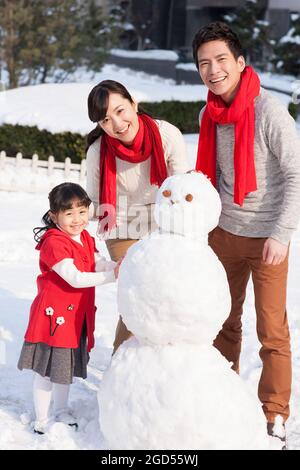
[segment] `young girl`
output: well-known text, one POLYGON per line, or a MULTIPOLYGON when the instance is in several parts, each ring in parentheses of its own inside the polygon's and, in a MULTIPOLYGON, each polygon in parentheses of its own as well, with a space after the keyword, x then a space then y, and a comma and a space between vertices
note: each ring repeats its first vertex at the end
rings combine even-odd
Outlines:
POLYGON ((34 229, 35 239, 38 243, 36 249, 40 251, 40 274, 37 279, 38 293, 31 307, 29 321, 18 365, 19 369, 30 369, 34 370, 33 396, 36 419, 33 431, 43 435, 49 421, 48 415, 51 398, 54 402, 55 418, 77 428, 77 422, 68 409, 69 386, 72 382, 74 376, 86 378, 89 353, 94 346, 95 308, 95 286, 115 281, 118 274, 119 264, 108 262, 98 254, 94 240, 85 229, 88 223, 90 200, 83 188, 73 183, 64 183, 53 188, 49 195, 50 210, 43 216, 44 227, 34 229))

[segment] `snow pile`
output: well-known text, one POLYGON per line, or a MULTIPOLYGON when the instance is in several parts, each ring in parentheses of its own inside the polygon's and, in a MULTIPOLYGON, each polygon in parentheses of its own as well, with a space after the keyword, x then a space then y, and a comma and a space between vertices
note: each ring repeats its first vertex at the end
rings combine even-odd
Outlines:
POLYGON ((128 251, 120 269, 118 293, 118 307, 125 324, 135 336, 122 344, 114 356, 110 367, 104 374, 99 393, 101 427, 109 449, 267 449, 269 445, 266 430, 265 418, 257 399, 238 375, 230 369, 231 364, 211 345, 230 309, 230 295, 225 272, 220 262, 207 243, 207 232, 217 224, 221 208, 218 193, 205 176, 197 173, 170 176, 159 189, 156 203, 159 227, 157 232, 133 245, 128 251))

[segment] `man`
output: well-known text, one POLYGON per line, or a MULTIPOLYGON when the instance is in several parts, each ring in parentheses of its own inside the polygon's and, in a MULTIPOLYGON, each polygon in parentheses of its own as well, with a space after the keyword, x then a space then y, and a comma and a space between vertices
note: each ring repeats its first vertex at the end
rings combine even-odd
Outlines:
POLYGON ((233 369, 238 372, 241 347, 242 326, 241 319, 247 284, 251 273, 254 287, 258 339, 261 344, 260 355, 263 365, 258 392, 267 421, 267 432, 285 441, 285 422, 289 415, 289 402, 291 390, 291 359, 289 330, 286 311, 286 295, 289 245, 292 233, 296 229, 300 211, 300 143, 293 120, 284 106, 267 91, 261 88, 258 76, 252 68, 246 65, 241 45, 237 36, 225 23, 215 22, 199 30, 193 39, 193 53, 195 62, 201 78, 209 90, 207 104, 200 114, 200 132, 196 170, 200 170, 207 174, 218 189, 223 205, 218 227, 209 235, 209 242, 225 268, 231 293, 232 307, 229 315, 214 342, 215 347, 233 364, 233 369))

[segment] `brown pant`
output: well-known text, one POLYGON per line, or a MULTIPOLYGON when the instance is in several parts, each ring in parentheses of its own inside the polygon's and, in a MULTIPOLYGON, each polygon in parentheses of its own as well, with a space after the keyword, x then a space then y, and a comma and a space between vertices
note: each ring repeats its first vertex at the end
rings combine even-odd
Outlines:
POLYGON ((279 414, 286 420, 289 415, 289 403, 291 391, 291 362, 290 339, 286 308, 286 295, 288 264, 288 256, 281 264, 274 266, 263 263, 262 255, 265 238, 253 238, 236 236, 217 227, 209 235, 209 243, 225 268, 230 289, 232 305, 230 313, 221 330, 214 341, 214 345, 228 360, 233 362, 233 369, 238 372, 242 335, 242 324, 241 319, 246 292, 246 287, 251 273, 254 287, 255 303, 257 322, 257 335, 261 344, 260 355, 263 366, 258 388, 258 395, 263 405, 263 410, 269 422, 274 422, 275 416, 279 414))
MULTIPOLYGON (((106 245, 109 252, 110 256, 113 261, 117 261, 125 255, 129 247, 137 241, 133 239, 111 239, 106 241, 106 245)), ((120 315, 115 334, 115 339, 113 345, 114 346, 113 353, 114 354, 120 345, 126 340, 132 336, 132 334, 127 328, 123 321, 120 315)))

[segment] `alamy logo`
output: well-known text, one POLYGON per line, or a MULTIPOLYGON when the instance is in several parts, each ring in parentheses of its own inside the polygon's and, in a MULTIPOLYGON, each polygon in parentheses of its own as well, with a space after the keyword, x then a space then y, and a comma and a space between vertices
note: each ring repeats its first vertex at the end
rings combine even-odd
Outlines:
POLYGON ((292 102, 297 105, 300 103, 300 80, 296 80, 292 85, 293 92, 292 95, 292 102))

